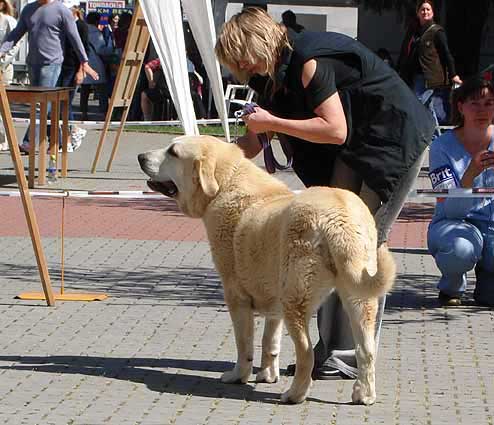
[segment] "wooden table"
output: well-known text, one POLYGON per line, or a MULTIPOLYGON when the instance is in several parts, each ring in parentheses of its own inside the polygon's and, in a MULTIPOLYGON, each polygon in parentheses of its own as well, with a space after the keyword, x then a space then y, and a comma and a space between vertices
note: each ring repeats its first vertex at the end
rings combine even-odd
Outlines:
MULTIPOLYGON (((29 157, 28 188, 34 188, 35 176, 35 157, 36 149, 35 136, 36 128, 35 124, 36 120, 36 105, 40 104, 39 156, 38 167, 38 184, 43 186, 46 182, 46 154, 47 112, 48 102, 51 102, 52 106, 51 112, 52 122, 58 123, 58 119, 61 109, 62 113, 62 162, 61 173, 62 177, 66 177, 67 173, 68 161, 67 157, 68 131, 69 95, 72 88, 62 87, 37 87, 5 86, 9 102, 14 103, 30 103, 30 127, 29 142, 30 146, 29 157)), ((55 154, 58 160, 58 125, 51 125, 50 138, 50 154, 55 154)))

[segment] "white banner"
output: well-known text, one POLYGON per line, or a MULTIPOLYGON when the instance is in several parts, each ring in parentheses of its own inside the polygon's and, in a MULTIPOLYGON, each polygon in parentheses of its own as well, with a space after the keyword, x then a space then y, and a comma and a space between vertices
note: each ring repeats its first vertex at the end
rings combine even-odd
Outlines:
POLYGON ((190 90, 185 47, 180 0, 168 0, 164 1, 150 0, 140 0, 141 7, 152 39, 158 54, 170 93, 186 135, 199 134, 190 90))
POLYGON ((220 66, 214 53, 214 46, 216 42, 216 34, 212 9, 211 6, 211 0, 182 0, 182 5, 200 53, 210 81, 217 111, 223 126, 226 140, 230 142, 230 136, 224 94, 224 89, 221 76, 220 66))

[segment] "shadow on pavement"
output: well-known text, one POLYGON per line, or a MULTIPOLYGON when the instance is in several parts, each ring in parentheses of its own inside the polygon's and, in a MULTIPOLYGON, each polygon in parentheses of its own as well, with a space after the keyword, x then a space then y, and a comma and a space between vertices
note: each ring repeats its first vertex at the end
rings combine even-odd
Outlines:
MULTIPOLYGON (((217 273, 214 269, 202 267, 160 267, 140 266, 134 270, 109 268, 96 270, 70 266, 65 268, 64 275, 65 288, 67 292, 92 292, 105 293, 113 298, 151 301, 156 300, 160 305, 167 304, 186 306, 224 307, 223 289, 217 273)), ((13 285, 17 282, 21 282, 23 287, 39 274, 36 267, 17 264, 0 263, 0 267, 3 271, 2 278, 13 285)), ((50 267, 50 275, 55 292, 61 279, 60 270, 50 267)), ((117 301, 110 304, 122 304, 117 301)), ((33 286, 40 284, 33 282, 33 286)))
POLYGON ((68 206, 72 205, 81 207, 86 206, 93 206, 114 208, 117 207, 121 208, 124 207, 136 210, 153 211, 167 213, 167 216, 174 216, 185 217, 178 208, 175 201, 163 196, 163 199, 130 199, 108 198, 69 198, 67 202, 68 206))
MULTIPOLYGON (((138 265, 134 270, 110 268, 96 268, 66 267, 64 273, 65 288, 67 292, 92 292, 105 293, 113 299, 109 305, 135 304, 160 305, 201 306, 207 307, 225 308, 222 284, 217 273, 213 268, 192 266, 163 267, 138 265)), ((455 316, 444 316, 437 300, 437 275, 425 275, 406 273, 397 275, 395 286, 387 297, 386 308, 386 316, 390 317, 406 310, 431 310, 427 320, 454 320, 455 316)), ((32 282, 33 288, 40 284, 32 278, 38 274, 36 267, 9 263, 0 263, 0 267, 3 271, 3 279, 14 286, 19 281, 24 289, 27 282, 32 282)), ((50 275, 55 292, 58 286, 61 279, 59 266, 50 268, 50 275)), ((465 306, 471 311, 473 307, 484 312, 484 308, 475 306, 467 301, 471 295, 469 291, 465 298, 465 306)))
MULTIPOLYGON (((258 401, 269 404, 279 404, 280 393, 258 391, 252 382, 245 385, 225 384, 221 382, 219 378, 157 370, 152 368, 164 369, 168 368, 221 373, 234 367, 233 363, 220 361, 175 359, 91 357, 87 356, 0 356, 0 362, 15 362, 15 365, 5 366, 0 366, 0 370, 35 371, 56 374, 77 374, 129 381, 140 384, 144 384, 152 391, 167 393, 239 400, 258 401)), ((329 404, 352 404, 326 401, 308 396, 307 401, 329 404)))
POLYGON ((17 182, 16 176, 14 175, 1 175, 0 173, 0 187, 7 186, 17 182))
POLYGON ((406 203, 399 215, 397 222, 422 222, 424 221, 429 222, 431 219, 435 209, 435 205, 430 203, 406 203))
MULTIPOLYGON (((386 309, 384 319, 387 323, 405 323, 427 321, 442 321, 444 322, 461 319, 460 315, 447 314, 448 309, 444 307, 440 306, 437 298, 438 294, 437 284, 439 277, 438 275, 423 275, 407 273, 397 275, 395 286, 388 295, 386 301, 386 309), (428 316, 411 320, 395 319, 394 316, 407 310, 423 310, 428 316)), ((472 298, 471 288, 469 288, 463 298, 461 307, 449 308, 453 311, 457 312, 466 311, 471 314, 488 311, 488 307, 476 306, 472 298)))

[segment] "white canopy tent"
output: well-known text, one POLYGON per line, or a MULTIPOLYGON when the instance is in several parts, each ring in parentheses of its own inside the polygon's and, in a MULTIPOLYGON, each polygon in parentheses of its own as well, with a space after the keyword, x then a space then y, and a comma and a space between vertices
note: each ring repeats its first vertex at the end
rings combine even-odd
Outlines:
MULTIPOLYGON (((180 120, 187 135, 199 134, 190 90, 187 66, 185 43, 182 22, 182 14, 179 0, 140 0, 141 7, 152 39, 158 54, 169 90, 180 120)), ((227 141, 230 140, 224 93, 219 64, 214 54, 214 47, 216 40, 216 35, 211 3, 211 0, 182 0, 182 5, 207 72, 212 89, 216 107, 222 123, 227 141)))

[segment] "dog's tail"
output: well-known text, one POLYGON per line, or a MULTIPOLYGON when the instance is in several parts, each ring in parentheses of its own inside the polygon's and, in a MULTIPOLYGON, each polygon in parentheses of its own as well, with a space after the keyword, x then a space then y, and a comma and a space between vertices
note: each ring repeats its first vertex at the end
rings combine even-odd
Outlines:
POLYGON ((354 276, 356 295, 360 296, 364 298, 371 297, 379 297, 384 295, 391 290, 395 280, 396 274, 396 265, 392 255, 389 251, 387 246, 384 242, 377 250, 377 270, 371 270, 375 267, 364 267, 361 272, 360 278, 354 276))

